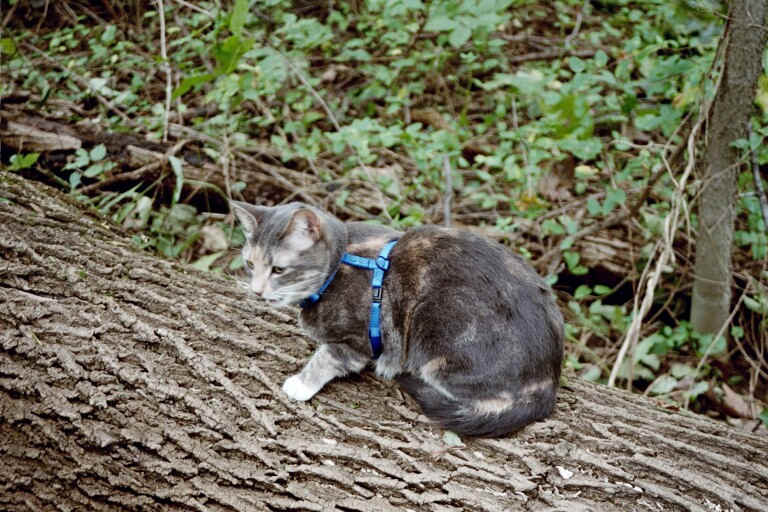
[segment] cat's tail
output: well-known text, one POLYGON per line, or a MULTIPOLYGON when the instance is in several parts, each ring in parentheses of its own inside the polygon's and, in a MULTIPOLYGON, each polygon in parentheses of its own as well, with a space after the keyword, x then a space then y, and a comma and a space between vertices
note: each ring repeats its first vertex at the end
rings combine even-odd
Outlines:
POLYGON ((505 396, 501 398, 463 400, 447 396, 444 392, 430 385, 420 378, 409 374, 402 374, 396 378, 398 383, 419 403, 425 415, 443 428, 461 435, 476 437, 500 437, 518 430, 535 421, 549 416, 554 409, 557 387, 554 383, 536 386, 530 386, 514 396, 505 396))

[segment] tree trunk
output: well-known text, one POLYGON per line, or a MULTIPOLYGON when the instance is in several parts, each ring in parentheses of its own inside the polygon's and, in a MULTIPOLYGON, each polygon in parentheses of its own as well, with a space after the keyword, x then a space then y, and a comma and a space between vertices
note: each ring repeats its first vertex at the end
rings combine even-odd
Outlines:
POLYGON ((280 392, 280 383, 311 354, 311 346, 297 326, 293 310, 276 310, 240 291, 232 280, 200 273, 135 250, 124 233, 86 212, 64 194, 6 172, 0 178, 0 510, 231 511, 268 510, 555 510, 768 510, 768 471, 766 439, 702 417, 662 408, 660 403, 568 377, 553 416, 503 440, 465 440, 466 446, 449 446, 394 384, 365 375, 332 383, 309 403, 292 402, 280 392))
POLYGON ((703 333, 717 333, 727 321, 730 311, 732 270, 731 257, 737 190, 737 177, 740 152, 730 144, 747 136, 747 125, 752 112, 757 83, 763 68, 762 57, 768 35, 766 28, 766 0, 732 0, 723 74, 720 86, 713 104, 702 178, 704 182, 698 204, 699 222, 696 244, 691 320, 694 330, 703 333))

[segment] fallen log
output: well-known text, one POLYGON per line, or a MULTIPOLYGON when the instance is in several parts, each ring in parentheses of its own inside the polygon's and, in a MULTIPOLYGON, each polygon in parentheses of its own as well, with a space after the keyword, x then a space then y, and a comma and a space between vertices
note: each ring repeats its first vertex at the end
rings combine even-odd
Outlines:
POLYGON ((281 393, 280 383, 299 368, 313 348, 296 324, 294 310, 277 310, 243 293, 232 279, 198 272, 134 249, 127 234, 82 209, 75 201, 49 187, 0 171, 0 487, 0 510, 182 510, 213 511, 284 510, 489 510, 768 510, 768 455, 766 439, 693 414, 667 409, 655 401, 567 377, 554 416, 505 439, 463 440, 464 445, 449 444, 392 382, 379 381, 368 374, 332 383, 308 403, 293 402, 281 393))

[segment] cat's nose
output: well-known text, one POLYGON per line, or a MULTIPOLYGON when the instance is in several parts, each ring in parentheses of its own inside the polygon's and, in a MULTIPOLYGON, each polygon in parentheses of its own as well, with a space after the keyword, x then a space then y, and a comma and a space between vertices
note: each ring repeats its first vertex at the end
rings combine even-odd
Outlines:
POLYGON ((262 296, 265 290, 265 286, 264 283, 258 282, 254 280, 252 280, 250 288, 252 293, 253 293, 258 296, 262 296))

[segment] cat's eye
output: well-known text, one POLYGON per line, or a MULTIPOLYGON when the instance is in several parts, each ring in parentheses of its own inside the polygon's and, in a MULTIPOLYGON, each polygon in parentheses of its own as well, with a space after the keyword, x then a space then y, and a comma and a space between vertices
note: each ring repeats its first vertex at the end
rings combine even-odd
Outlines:
POLYGON ((279 275, 284 273, 285 271, 285 267, 273 266, 272 269, 272 273, 276 275, 279 275))

